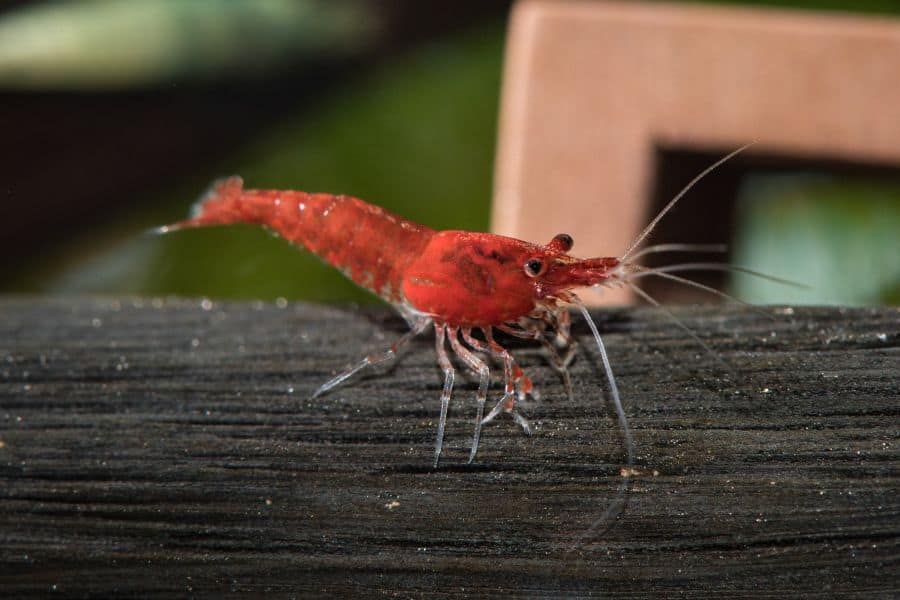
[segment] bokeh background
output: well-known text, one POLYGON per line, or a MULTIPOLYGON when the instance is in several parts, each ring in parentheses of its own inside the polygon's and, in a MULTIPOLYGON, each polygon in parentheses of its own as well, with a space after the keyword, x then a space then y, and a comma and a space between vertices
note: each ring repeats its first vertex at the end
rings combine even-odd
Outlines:
MULTIPOLYGON (((506 21, 511 3, 498 1, 334 0, 74 0, 2 3, 0 13, 0 251, 3 257, 0 293, 184 295, 220 298, 298 299, 327 302, 371 302, 375 299, 314 258, 255 228, 240 225, 151 236, 146 229, 180 219, 212 179, 239 173, 249 186, 335 192, 358 196, 432 227, 487 230, 506 21)), ((900 176, 892 170, 802 170, 748 175, 741 186, 731 241, 731 261, 807 283, 810 289, 796 289, 742 277, 726 283, 730 291, 751 302, 898 304, 900 295, 900 176)), ((788 8, 862 12, 900 19, 900 4, 892 0, 800 0, 784 2, 719 2, 775 5, 788 8)))

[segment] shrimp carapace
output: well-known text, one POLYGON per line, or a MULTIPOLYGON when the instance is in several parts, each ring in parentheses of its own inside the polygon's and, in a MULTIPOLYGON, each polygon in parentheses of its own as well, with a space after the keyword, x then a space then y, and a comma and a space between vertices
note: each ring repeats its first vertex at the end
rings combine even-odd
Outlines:
POLYGON ((543 304, 562 297, 573 288, 601 284, 614 273, 619 264, 616 258, 578 259, 566 254, 557 238, 545 247, 498 235, 460 231, 442 231, 435 234, 420 254, 406 269, 403 279, 403 292, 406 299, 417 310, 454 326, 488 327, 516 321, 529 315, 543 304))

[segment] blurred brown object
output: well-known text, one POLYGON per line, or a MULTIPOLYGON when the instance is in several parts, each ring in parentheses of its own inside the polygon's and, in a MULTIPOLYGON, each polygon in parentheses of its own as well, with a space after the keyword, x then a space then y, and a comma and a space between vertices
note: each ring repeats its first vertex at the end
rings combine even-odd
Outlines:
MULTIPOLYGON (((748 142, 759 142, 749 153, 870 164, 900 164, 900 21, 838 14, 655 3, 589 2, 565 0, 522 0, 514 7, 508 41, 503 87, 492 222, 494 232, 546 244, 558 231, 573 234, 577 256, 621 255, 657 209, 650 204, 657 149, 681 148, 725 153, 748 142)), ((617 304, 630 300, 627 288, 583 295, 596 304, 617 304)), ((696 204, 690 218, 699 218, 696 204)))

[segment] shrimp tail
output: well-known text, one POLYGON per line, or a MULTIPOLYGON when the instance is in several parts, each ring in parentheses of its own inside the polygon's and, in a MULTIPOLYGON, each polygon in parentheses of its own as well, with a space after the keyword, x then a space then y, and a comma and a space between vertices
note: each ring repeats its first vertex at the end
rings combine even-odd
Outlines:
POLYGON ((176 228, 211 226, 239 223, 265 223, 268 202, 250 202, 244 193, 242 177, 236 176, 231 176, 215 180, 191 207, 189 214, 189 219, 175 224, 176 228))
POLYGON ((163 234, 187 228, 229 224, 247 221, 246 210, 242 207, 241 198, 243 191, 243 179, 238 176, 231 176, 215 180, 192 206, 189 215, 189 219, 151 229, 151 233, 163 234))
POLYGON ((243 179, 239 176, 230 176, 213 181, 199 199, 191 208, 190 215, 191 219, 195 221, 213 221, 217 224, 222 224, 235 222, 241 219, 241 211, 237 209, 243 189, 243 179))

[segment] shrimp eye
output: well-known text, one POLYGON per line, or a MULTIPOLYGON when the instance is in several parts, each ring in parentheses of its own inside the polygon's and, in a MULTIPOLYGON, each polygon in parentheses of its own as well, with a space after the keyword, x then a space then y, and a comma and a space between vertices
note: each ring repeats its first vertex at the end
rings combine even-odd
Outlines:
POLYGON ((530 258, 525 264, 524 268, 527 275, 531 277, 536 277, 542 274, 544 270, 544 263, 541 259, 537 258, 530 258))
POLYGON ((552 244, 564 252, 567 252, 571 250, 574 244, 572 236, 566 233, 560 233, 553 237, 552 244))

